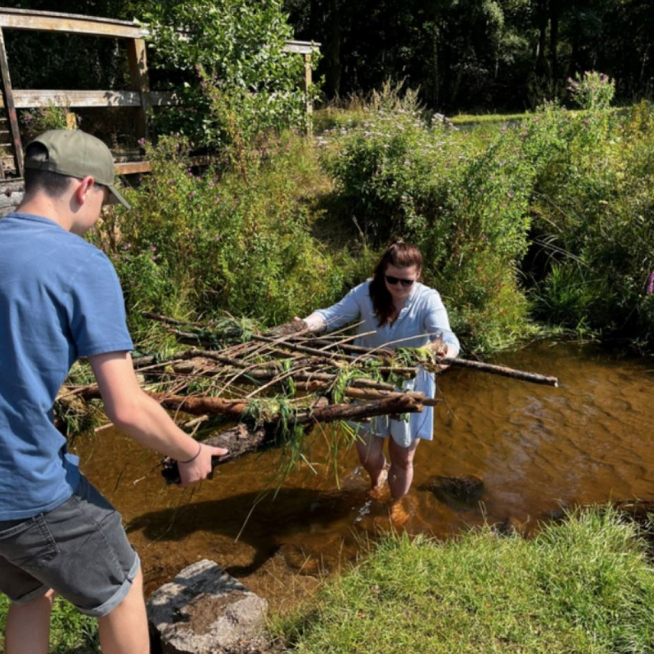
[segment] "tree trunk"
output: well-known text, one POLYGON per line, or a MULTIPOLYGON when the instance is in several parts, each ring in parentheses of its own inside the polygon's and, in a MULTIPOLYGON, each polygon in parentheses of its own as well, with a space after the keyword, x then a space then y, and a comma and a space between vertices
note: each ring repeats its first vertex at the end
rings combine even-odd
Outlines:
POLYGON ((341 81, 342 65, 341 60, 342 30, 341 15, 342 9, 339 5, 339 0, 330 0, 329 7, 329 24, 331 28, 326 46, 326 55, 328 63, 326 74, 326 92, 329 97, 335 97, 339 95, 341 90, 341 81))
POLYGON ((559 84, 558 75, 558 47, 559 25, 559 5, 558 0, 550 0, 550 54, 551 70, 550 72, 552 84, 556 94, 558 95, 559 84))

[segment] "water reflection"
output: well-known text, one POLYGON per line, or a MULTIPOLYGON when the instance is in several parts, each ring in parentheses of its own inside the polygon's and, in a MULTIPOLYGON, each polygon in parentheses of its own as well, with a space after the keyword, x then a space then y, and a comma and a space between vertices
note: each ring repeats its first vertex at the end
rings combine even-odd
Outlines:
MULTIPOLYGON (((654 431, 654 366, 643 360, 619 360, 590 346, 539 344, 498 358, 497 363, 559 377, 560 387, 555 389, 460 369, 449 373, 439 384, 444 402, 437 408, 435 441, 419 446, 414 486, 406 502, 410 515, 407 530, 441 538, 484 522, 521 524, 528 530, 564 506, 637 498, 654 501, 654 452, 650 436, 654 431), (484 483, 480 501, 469 504, 449 502, 428 488, 433 477, 479 477, 484 483)), ((316 588, 316 577, 354 559, 360 548, 389 526, 384 510, 367 499, 365 477, 357 467, 355 452, 340 453, 337 464, 340 488, 323 464, 328 450, 319 435, 311 455, 313 464, 294 473, 275 494, 268 486, 280 457, 276 451, 245 457, 222 467, 216 479, 184 492, 164 486, 156 469, 157 457, 110 429, 93 438, 80 439, 78 446, 86 473, 120 509, 144 564, 147 592, 152 591, 186 565, 205 557, 214 560, 280 609, 316 588)))

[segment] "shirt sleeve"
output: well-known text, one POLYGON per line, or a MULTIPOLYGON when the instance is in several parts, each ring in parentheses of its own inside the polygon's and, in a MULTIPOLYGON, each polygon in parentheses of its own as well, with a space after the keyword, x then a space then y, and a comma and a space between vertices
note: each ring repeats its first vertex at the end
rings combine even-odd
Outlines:
POLYGON ((438 292, 432 289, 427 296, 427 309, 425 319, 425 328, 432 341, 437 340, 439 333, 442 339, 448 346, 447 358, 455 358, 458 354, 460 350, 460 344, 458 338, 451 329, 448 315, 445 307, 438 292))
POLYGON ((126 316, 123 295, 117 275, 113 266, 106 256, 98 250, 88 261, 88 268, 75 276, 71 283, 70 291, 71 297, 69 319, 69 327, 79 357, 119 351, 133 351, 133 344, 126 325, 126 316))
POLYGON ((313 313, 319 316, 324 320, 327 330, 331 331, 339 328, 358 318, 361 314, 359 299, 364 285, 359 285, 353 289, 343 298, 337 303, 328 308, 318 310, 313 313))

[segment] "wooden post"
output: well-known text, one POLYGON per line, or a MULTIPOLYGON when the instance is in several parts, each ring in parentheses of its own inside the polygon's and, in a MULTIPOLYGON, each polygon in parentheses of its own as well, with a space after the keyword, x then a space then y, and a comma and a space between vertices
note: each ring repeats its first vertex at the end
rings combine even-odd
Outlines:
POLYGON ((149 83, 147 66, 146 45, 144 39, 128 39, 127 42, 130 76, 130 89, 140 93, 141 101, 141 107, 137 111, 137 135, 139 139, 148 139, 148 112, 150 108, 149 83))
POLYGON ((13 145, 15 165, 15 169, 19 177, 23 177, 23 157, 22 146, 17 116, 13 95, 6 52, 3 32, 0 27, 0 70, 2 81, 2 88, 4 99, 4 104, 9 121, 13 145))
POLYGON ((308 120, 307 125, 307 134, 311 137, 312 131, 312 122, 313 104, 309 96, 310 90, 312 83, 311 53, 304 53, 305 68, 304 89, 306 96, 306 111, 308 120))

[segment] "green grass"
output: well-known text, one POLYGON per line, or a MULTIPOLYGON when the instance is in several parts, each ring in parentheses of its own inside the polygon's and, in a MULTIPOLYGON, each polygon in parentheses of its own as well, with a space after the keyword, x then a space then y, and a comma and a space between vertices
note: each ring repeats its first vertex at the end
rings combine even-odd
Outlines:
MULTIPOLYGON (((94 654, 100 651, 97 639, 97 623, 95 619, 81 614, 68 602, 60 598, 55 598, 51 622, 50 649, 50 654, 94 654)), ((4 634, 5 620, 9 602, 5 595, 0 594, 0 652, 4 652, 4 634)))
POLYGON ((623 523, 613 511, 595 511, 574 515, 563 525, 547 527, 541 535, 529 541, 516 537, 499 537, 488 528, 444 545, 422 538, 390 537, 382 541, 369 559, 322 591, 315 611, 284 623, 281 628, 298 653, 345 654, 415 654, 509 652, 529 654, 630 654, 654 652, 654 573, 646 561, 644 544, 637 536, 633 526, 623 523))
POLYGON ((533 116, 533 112, 525 112, 527 113, 511 114, 479 114, 475 115, 461 114, 447 118, 449 121, 455 125, 477 125, 489 123, 502 123, 519 121, 533 116))

